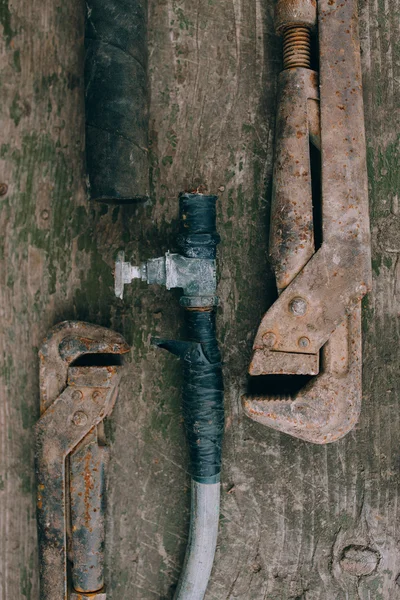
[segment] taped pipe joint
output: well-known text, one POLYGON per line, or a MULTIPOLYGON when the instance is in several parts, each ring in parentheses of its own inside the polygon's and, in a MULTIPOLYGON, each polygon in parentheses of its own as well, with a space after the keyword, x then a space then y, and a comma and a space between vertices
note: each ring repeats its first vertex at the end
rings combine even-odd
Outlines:
POLYGON ((212 568, 216 547, 219 515, 221 455, 224 425, 223 386, 221 357, 216 337, 215 310, 218 300, 216 296, 216 247, 220 240, 216 230, 216 196, 207 196, 200 194, 182 194, 180 198, 180 231, 177 243, 182 254, 167 254, 163 257, 150 260, 138 267, 133 266, 119 254, 115 270, 115 294, 122 299, 124 285, 137 278, 148 283, 164 284, 167 288, 180 287, 184 290, 180 302, 184 309, 188 340, 184 341, 153 339, 154 344, 178 356, 183 364, 183 382, 182 407, 191 463, 192 491, 190 532, 184 565, 175 595, 173 600, 203 600, 212 568))

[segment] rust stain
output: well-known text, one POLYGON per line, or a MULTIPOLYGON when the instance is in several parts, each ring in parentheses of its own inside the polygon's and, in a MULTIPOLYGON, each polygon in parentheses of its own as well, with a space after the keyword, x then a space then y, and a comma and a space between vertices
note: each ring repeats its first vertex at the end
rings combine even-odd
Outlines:
POLYGON ((92 457, 90 452, 87 452, 85 458, 84 482, 85 482, 84 502, 85 508, 85 516, 84 518, 85 526, 89 528, 91 519, 91 506, 90 497, 94 487, 93 482, 93 477, 91 471, 91 461, 92 457))

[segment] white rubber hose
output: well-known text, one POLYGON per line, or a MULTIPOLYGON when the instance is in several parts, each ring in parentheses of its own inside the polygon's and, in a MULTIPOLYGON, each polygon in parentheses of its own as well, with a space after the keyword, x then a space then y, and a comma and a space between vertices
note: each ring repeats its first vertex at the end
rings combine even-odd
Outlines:
POLYGON ((207 587, 213 564, 217 540, 220 502, 220 483, 210 484, 199 483, 192 480, 190 532, 183 569, 174 598, 174 600, 203 600, 207 587))

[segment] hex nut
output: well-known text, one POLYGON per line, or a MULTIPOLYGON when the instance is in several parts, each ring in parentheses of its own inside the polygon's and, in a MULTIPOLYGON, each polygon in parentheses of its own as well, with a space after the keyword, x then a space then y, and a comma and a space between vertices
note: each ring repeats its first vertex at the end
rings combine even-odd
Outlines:
POLYGON ((292 25, 302 25, 314 30, 317 20, 317 11, 316 0, 278 0, 275 10, 275 29, 277 34, 281 34, 286 27, 292 25))

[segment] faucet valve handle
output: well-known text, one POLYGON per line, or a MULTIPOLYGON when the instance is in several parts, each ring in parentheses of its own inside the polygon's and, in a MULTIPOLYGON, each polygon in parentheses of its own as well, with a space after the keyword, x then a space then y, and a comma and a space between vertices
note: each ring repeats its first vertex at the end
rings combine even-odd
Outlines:
POLYGON ((118 253, 115 265, 115 281, 114 285, 115 295, 122 300, 123 297, 124 285, 131 283, 133 279, 138 279, 147 280, 146 269, 146 265, 145 263, 139 266, 135 266, 130 263, 125 261, 125 253, 122 251, 118 253))

